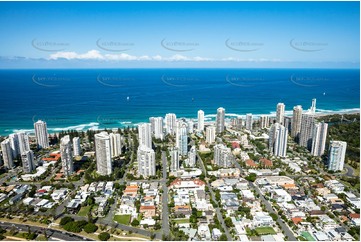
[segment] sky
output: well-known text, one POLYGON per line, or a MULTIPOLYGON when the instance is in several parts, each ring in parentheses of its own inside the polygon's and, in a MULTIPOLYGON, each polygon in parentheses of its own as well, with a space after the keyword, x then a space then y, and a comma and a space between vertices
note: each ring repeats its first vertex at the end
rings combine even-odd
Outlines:
POLYGON ((23 68, 146 68, 174 67, 187 68, 193 67, 221 68, 359 68, 359 60, 360 47, 359 2, 0 2, 0 69, 23 68))

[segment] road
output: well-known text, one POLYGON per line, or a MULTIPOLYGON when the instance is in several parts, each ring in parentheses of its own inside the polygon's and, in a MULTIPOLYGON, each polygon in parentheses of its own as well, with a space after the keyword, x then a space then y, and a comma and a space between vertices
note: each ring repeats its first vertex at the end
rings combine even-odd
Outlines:
MULTIPOLYGON (((251 182, 249 182, 249 186, 254 189, 257 194, 258 194, 263 204, 265 204, 266 208, 269 213, 273 213, 277 214, 277 213, 273 208, 269 201, 265 199, 263 195, 257 186, 256 186, 251 182)), ((298 240, 288 226, 279 218, 278 217, 277 221, 285 233, 289 240, 293 241, 297 241, 298 240)), ((243 170, 239 163, 235 161, 234 163, 237 168, 240 169, 241 172, 243 172, 243 170)))
POLYGON ((168 162, 165 151, 162 151, 162 166, 163 176, 161 182, 163 192, 162 195, 162 229, 165 236, 168 236, 170 231, 169 230, 169 215, 168 200, 168 196, 167 177, 167 170, 168 162))
POLYGON ((81 240, 89 241, 93 241, 93 240, 82 236, 64 231, 54 229, 50 228, 38 227, 38 226, 22 224, 5 222, 1 221, 0 223, 0 227, 11 230, 9 229, 15 228, 16 230, 20 230, 26 232, 27 232, 29 228, 31 232, 34 232, 40 234, 44 234, 44 229, 46 232, 47 237, 50 237, 66 241, 83 241, 81 240))
MULTIPOLYGON (((218 219, 221 224, 221 225, 225 232, 226 237, 227 235, 227 240, 230 241, 232 241, 232 237, 226 225, 225 224, 224 220, 219 207, 218 207, 216 208, 215 208, 217 216, 218 219)), ((207 174, 202 158, 200 157, 198 151, 197 153, 198 161, 201 166, 202 169, 204 174, 206 175, 207 174)), ((206 185, 208 188, 211 194, 212 200, 216 202, 218 201, 215 198, 215 196, 211 186, 210 187, 209 182, 207 179, 206 185)))

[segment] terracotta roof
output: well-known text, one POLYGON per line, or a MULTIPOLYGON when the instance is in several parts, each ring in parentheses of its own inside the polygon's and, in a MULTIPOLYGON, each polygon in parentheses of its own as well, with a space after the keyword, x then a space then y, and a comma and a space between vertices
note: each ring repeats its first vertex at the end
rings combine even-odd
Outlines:
POLYGON ((290 188, 294 188, 297 186, 294 184, 285 184, 283 185, 282 185, 285 189, 290 188))
POLYGON ((248 166, 252 166, 256 167, 258 165, 256 164, 255 163, 253 160, 249 159, 245 161, 246 165, 248 166))
POLYGON ((190 210, 190 206, 189 205, 186 205, 182 206, 175 206, 175 210, 183 209, 187 209, 190 210))
POLYGON ((154 210, 157 208, 154 206, 142 206, 141 205, 140 210, 154 210))
POLYGON ((358 218, 359 219, 360 218, 360 214, 355 213, 351 213, 350 215, 349 213, 349 217, 353 219, 357 219, 358 218))
POLYGON ((272 161, 265 158, 261 158, 259 161, 261 164, 262 162, 264 166, 273 166, 273 162, 272 161))
POLYGON ((294 217, 293 219, 292 217, 292 222, 293 220, 294 224, 298 224, 298 223, 302 222, 303 219, 300 217, 294 217))

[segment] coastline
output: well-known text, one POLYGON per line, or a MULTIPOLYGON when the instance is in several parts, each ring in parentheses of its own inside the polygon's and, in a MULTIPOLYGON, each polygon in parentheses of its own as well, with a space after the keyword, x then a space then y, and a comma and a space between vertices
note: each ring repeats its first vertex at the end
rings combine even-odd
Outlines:
MULTIPOLYGON (((106 129, 110 130, 115 129, 119 129, 117 128, 123 129, 129 126, 131 128, 135 127, 141 123, 148 122, 149 117, 144 120, 146 121, 140 122, 135 122, 129 121, 117 123, 107 124, 102 124, 98 122, 93 122, 86 124, 82 124, 65 127, 48 127, 48 133, 52 135, 61 133, 61 131, 76 130, 80 132, 82 131, 86 132, 88 130, 102 130, 106 129)), ((322 110, 316 111, 315 116, 319 117, 338 114, 340 115, 345 114, 360 114, 360 108, 350 108, 352 109, 336 110, 322 110)), ((8 137, 10 133, 23 132, 27 132, 30 136, 34 134, 34 129, 6 129, 8 130, 12 130, 12 132, 9 132, 1 134, 0 133, 0 137, 8 137)), ((240 114, 226 113, 225 118, 228 122, 232 118, 238 117, 245 118, 245 114, 240 114)), ((213 123, 215 120, 216 114, 209 114, 205 116, 205 123, 208 124, 213 123)), ((268 114, 253 114, 253 116, 256 120, 263 115, 267 115, 271 117, 275 117, 275 112, 271 112, 268 114)), ((176 117, 179 118, 183 118, 187 120, 197 121, 197 117, 189 117, 191 118, 183 117, 176 117)), ((286 111, 284 115, 288 117, 292 116, 292 111, 286 111)))

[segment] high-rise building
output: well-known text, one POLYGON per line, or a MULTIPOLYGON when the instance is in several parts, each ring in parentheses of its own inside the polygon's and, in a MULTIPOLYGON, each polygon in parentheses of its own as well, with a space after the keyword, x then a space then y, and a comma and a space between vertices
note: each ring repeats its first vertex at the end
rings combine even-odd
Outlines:
POLYGON ((284 116, 284 120, 283 125, 289 132, 291 129, 292 118, 290 117, 284 116))
POLYGON ((17 134, 10 134, 9 136, 9 140, 12 152, 12 156, 15 160, 20 153, 19 139, 17 134))
POLYGON ((232 126, 237 129, 242 129, 243 126, 242 123, 243 122, 241 117, 237 117, 233 119, 232 120, 232 126))
POLYGON ((109 136, 111 144, 111 152, 112 158, 120 155, 122 150, 122 142, 121 135, 118 133, 110 133, 109 136))
POLYGON ((194 167, 196 163, 196 147, 194 146, 193 145, 188 153, 188 156, 187 163, 190 167, 194 167))
POLYGON ((33 151, 30 150, 23 152, 21 155, 22 162, 23 168, 24 173, 31 173, 35 168, 34 159, 34 155, 33 151))
POLYGON ((49 146, 49 140, 48 135, 47 126, 46 122, 39 120, 38 121, 34 123, 35 133, 36 139, 38 146, 38 148, 48 148, 49 146))
POLYGON ((328 124, 323 122, 319 122, 321 123, 315 123, 313 128, 312 139, 312 145, 311 154, 314 156, 322 156, 324 153, 327 135, 328 124))
POLYGON ((176 140, 176 147, 178 148, 179 152, 180 155, 185 156, 187 155, 188 149, 188 139, 187 130, 187 126, 184 122, 180 121, 179 121, 177 125, 176 140))
POLYGON ((63 173, 65 177, 69 177, 74 171, 73 166, 73 160, 72 145, 69 134, 67 135, 62 138, 61 139, 60 146, 60 150, 62 165, 63 173))
POLYGON ((225 109, 221 107, 217 109, 216 124, 216 131, 217 135, 218 133, 222 133, 224 131, 225 123, 225 109))
POLYGON ((267 115, 262 115, 260 118, 260 127, 261 129, 268 128, 269 126, 269 116, 267 115))
POLYGON ((138 129, 139 145, 143 145, 149 148, 152 148, 151 128, 151 124, 149 123, 145 123, 138 125, 138 129))
POLYGON ((191 134, 194 132, 194 122, 192 120, 188 120, 187 123, 187 132, 191 134))
POLYGON ((154 137, 157 139, 161 139, 162 141, 164 136, 163 131, 163 118, 161 117, 158 117, 154 118, 154 137))
POLYGON ((285 104, 283 103, 278 103, 276 109, 276 122, 283 125, 284 120, 285 108, 285 104))
POLYGON ((154 134, 155 132, 155 117, 151 117, 149 118, 149 122, 151 125, 151 133, 154 134))
POLYGON ((154 150, 143 145, 142 145, 138 147, 137 155, 138 167, 138 173, 139 177, 141 175, 145 177, 153 176, 156 174, 155 170, 155 154, 154 150))
POLYGON ((111 149, 111 145, 110 138, 107 132, 100 132, 102 133, 95 134, 95 147, 97 163, 97 172, 101 175, 110 175, 112 172, 112 162, 111 149))
POLYGON ((303 115, 302 113, 300 135, 299 141, 299 145, 305 147, 310 150, 311 150, 312 146, 312 139, 313 129, 315 121, 315 117, 314 114, 310 113, 304 113, 303 115))
POLYGON ((75 137, 72 139, 73 143, 73 155, 76 156, 80 156, 82 152, 80 144, 80 139, 79 137, 75 137))
POLYGON ((287 149, 287 143, 288 129, 287 129, 282 125, 278 123, 273 123, 270 129, 269 136, 269 149, 271 153, 275 156, 280 157, 286 157, 287 149))
POLYGON ((246 129, 248 130, 252 130, 253 122, 253 118, 251 113, 247 114, 246 115, 246 129))
POLYGON ((206 142, 209 144, 211 144, 215 142, 216 130, 215 126, 207 126, 206 129, 206 142))
POLYGON ((30 150, 29 137, 26 133, 22 132, 21 132, 17 133, 17 134, 19 142, 19 148, 20 154, 24 154, 23 153, 30 150))
POLYGON ((293 113, 291 129, 291 137, 296 138, 296 140, 299 139, 300 131, 301 130, 302 114, 303 110, 301 105, 298 105, 293 107, 293 113))
POLYGON ((169 134, 174 135, 176 131, 176 115, 173 113, 170 113, 166 114, 165 118, 166 130, 166 134, 169 134))
POLYGON ((173 172, 177 172, 179 169, 180 164, 179 163, 179 155, 178 148, 173 148, 170 152, 171 160, 171 164, 170 171, 173 172))
POLYGON ((314 99, 316 98, 312 99, 312 104, 309 110, 310 113, 314 114, 316 110, 316 99, 314 99))
POLYGON ((231 149, 227 147, 223 144, 218 144, 214 146, 214 161, 217 166, 222 167, 228 167, 231 165, 232 161, 232 156, 231 149))
POLYGON ((347 143, 342 141, 330 141, 329 151, 328 156, 328 170, 335 171, 342 171, 344 166, 344 162, 345 158, 347 143))
POLYGON ((203 132, 204 130, 204 112, 203 110, 199 110, 198 113, 198 120, 197 129, 199 132, 203 132))
POLYGON ((6 139, 2 142, 1 143, 2 155, 3 159, 4 167, 8 169, 12 169, 14 167, 13 154, 11 147, 10 140, 8 139, 6 139))

